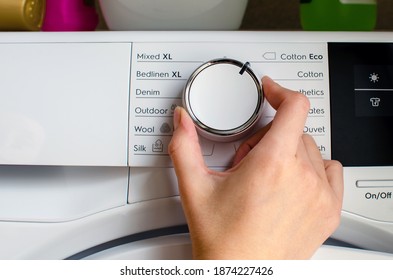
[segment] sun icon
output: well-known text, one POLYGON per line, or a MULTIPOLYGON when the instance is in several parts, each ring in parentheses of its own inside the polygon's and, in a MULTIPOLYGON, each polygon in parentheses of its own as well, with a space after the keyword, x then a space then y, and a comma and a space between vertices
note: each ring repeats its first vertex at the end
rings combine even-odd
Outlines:
POLYGON ((379 81, 379 75, 375 73, 371 73, 369 77, 370 81, 371 82, 375 83, 379 81))

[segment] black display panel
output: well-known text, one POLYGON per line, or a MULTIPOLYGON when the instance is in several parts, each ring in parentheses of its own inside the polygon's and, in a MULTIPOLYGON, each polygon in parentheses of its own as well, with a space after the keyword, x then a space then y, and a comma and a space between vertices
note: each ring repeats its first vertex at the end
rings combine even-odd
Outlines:
POLYGON ((345 166, 393 166, 393 44, 389 43, 328 43, 330 88, 332 159, 337 159, 345 166))

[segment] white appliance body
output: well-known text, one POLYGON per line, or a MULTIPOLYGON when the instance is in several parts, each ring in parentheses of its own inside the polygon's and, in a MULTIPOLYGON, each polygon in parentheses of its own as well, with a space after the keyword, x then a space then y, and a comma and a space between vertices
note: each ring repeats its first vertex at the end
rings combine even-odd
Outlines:
MULTIPOLYGON (((304 131, 314 136, 324 158, 341 160, 344 165, 345 189, 341 226, 331 237, 364 249, 393 254, 393 100, 393 37, 391 33, 221 32, 96 32, 92 33, 0 33, 0 259, 58 259, 94 256, 117 245, 127 252, 126 243, 134 241, 132 248, 177 244, 180 249, 180 254, 135 254, 139 258, 190 258, 188 239, 184 237, 186 223, 178 195, 176 178, 166 149, 173 133, 172 116, 174 108, 182 103, 181 96, 188 77, 198 66, 211 59, 232 58, 246 63, 260 76, 268 75, 286 87, 300 91, 310 99, 311 107, 304 131)), ((211 168, 226 169, 241 140, 228 143, 213 142, 201 137, 201 143, 206 162, 211 168)), ((265 103, 263 114, 255 129, 267 124, 274 115, 274 110, 265 103)), ((348 256, 340 251, 331 258, 348 256)), ((132 256, 127 253, 118 256, 132 256)))

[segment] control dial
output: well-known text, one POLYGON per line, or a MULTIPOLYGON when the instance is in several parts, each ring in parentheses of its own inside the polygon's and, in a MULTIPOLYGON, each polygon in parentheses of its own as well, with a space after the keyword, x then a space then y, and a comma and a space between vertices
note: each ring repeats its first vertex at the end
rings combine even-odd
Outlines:
POLYGON ((263 91, 259 80, 250 67, 250 62, 243 63, 239 61, 231 59, 217 59, 206 62, 196 69, 190 77, 183 92, 183 104, 193 120, 200 134, 205 137, 214 141, 227 142, 237 140, 246 134, 260 118, 264 100, 263 91))

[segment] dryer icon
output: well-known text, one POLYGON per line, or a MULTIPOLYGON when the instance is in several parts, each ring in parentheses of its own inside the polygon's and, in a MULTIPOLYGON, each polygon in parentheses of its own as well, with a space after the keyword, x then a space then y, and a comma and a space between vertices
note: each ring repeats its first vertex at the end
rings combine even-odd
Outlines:
POLYGON ((372 107, 379 107, 380 105, 381 99, 377 97, 374 97, 370 98, 370 100, 372 107))

